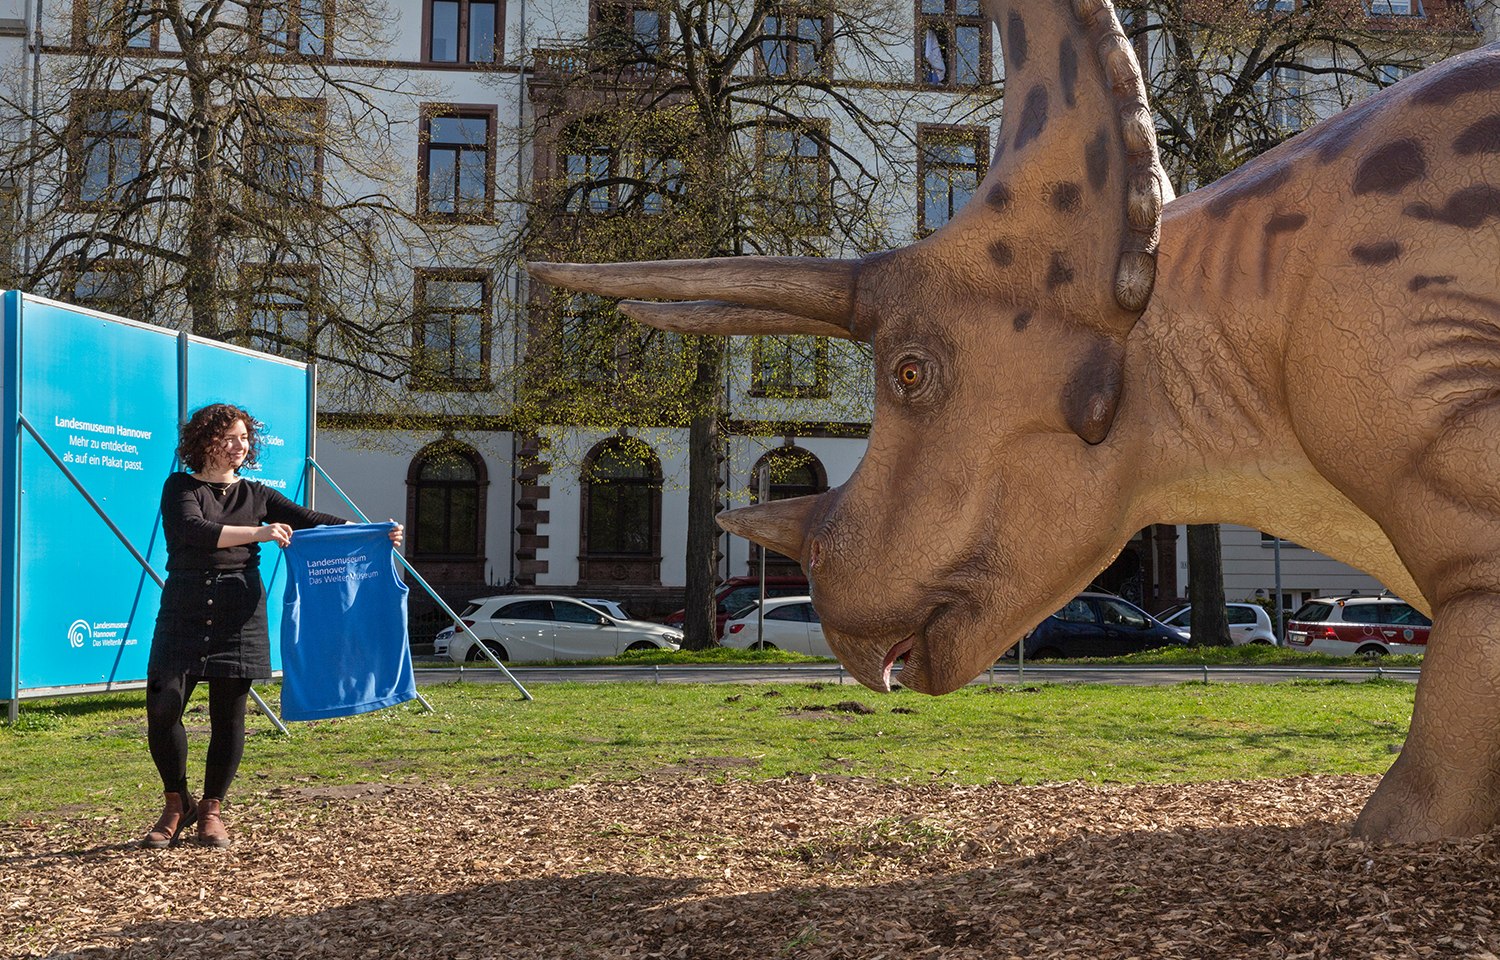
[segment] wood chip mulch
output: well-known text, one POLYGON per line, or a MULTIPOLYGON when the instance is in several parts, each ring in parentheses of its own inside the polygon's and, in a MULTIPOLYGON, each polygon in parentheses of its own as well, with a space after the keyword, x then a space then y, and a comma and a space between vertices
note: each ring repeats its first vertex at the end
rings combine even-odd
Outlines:
POLYGON ((137 816, 0 824, 0 956, 61 958, 328 958, 722 958, 810 960, 905 958, 1486 958, 1500 954, 1500 844, 1491 836, 1417 846, 1375 846, 1349 838, 1349 824, 1376 781, 1350 776, 1163 786, 959 786, 815 778, 752 782, 681 770, 655 778, 544 791, 396 784, 327 787, 312 783, 239 793, 225 813, 237 840, 231 849, 140 850, 133 843, 156 814, 144 796, 137 816))

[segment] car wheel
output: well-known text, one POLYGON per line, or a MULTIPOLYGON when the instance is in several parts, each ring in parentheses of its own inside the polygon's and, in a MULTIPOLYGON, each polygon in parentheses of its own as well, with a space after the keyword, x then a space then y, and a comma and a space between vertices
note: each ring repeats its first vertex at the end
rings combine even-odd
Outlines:
POLYGON ((1058 649, 1050 646, 1040 648, 1032 655, 1034 659, 1062 659, 1064 654, 1058 649))
POLYGON ((755 650, 776 650, 778 649, 774 644, 763 641, 758 641, 758 642, 751 644, 748 649, 755 650))
POLYGON ((653 650, 658 649, 657 645, 647 641, 637 641, 627 646, 626 652, 649 650, 653 650))
MULTIPOLYGON (((510 659, 503 645, 492 642, 486 642, 485 644, 498 660, 505 661, 510 659)), ((483 653, 477 644, 476 646, 470 649, 467 658, 469 662, 489 662, 483 653)))
POLYGON ((1357 648, 1356 655, 1367 660, 1373 660, 1386 655, 1386 650, 1382 647, 1376 644, 1367 644, 1357 648))
POLYGON ((1256 639, 1250 642, 1253 645, 1268 646, 1272 646, 1271 642, 1264 639, 1256 639))

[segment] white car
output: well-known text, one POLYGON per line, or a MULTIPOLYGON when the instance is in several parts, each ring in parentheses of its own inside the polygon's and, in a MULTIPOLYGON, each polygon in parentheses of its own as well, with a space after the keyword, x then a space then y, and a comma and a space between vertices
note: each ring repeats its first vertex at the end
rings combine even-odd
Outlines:
MULTIPOLYGON (((1225 604, 1231 640, 1234 645, 1256 644, 1276 645, 1276 638, 1269 615, 1259 604, 1234 602, 1225 604)), ((1190 639, 1191 605, 1187 604, 1168 612, 1161 621, 1181 633, 1185 638, 1190 639)))
POLYGON ((825 638, 821 622, 809 596, 777 597, 764 601, 764 638, 757 632, 758 604, 752 604, 726 622, 721 645, 741 649, 779 649, 821 657, 834 657, 825 638))
MULTIPOLYGON (((683 635, 678 631, 655 623, 614 618, 579 600, 570 597, 543 595, 504 595, 473 600, 461 614, 464 625, 502 661, 518 663, 589 659, 613 656, 629 650, 652 649, 678 650, 683 635)), ((446 643, 448 659, 462 663, 488 660, 467 632, 451 626, 438 635, 436 646, 446 643)))

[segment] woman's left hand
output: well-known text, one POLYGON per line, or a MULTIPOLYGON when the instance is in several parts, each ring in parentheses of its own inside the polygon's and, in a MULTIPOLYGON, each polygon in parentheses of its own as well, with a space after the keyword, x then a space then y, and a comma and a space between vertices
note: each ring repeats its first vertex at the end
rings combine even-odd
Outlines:
POLYGON ((398 548, 402 545, 404 538, 404 527, 392 519, 389 522, 397 524, 389 533, 389 537, 392 543, 398 548))

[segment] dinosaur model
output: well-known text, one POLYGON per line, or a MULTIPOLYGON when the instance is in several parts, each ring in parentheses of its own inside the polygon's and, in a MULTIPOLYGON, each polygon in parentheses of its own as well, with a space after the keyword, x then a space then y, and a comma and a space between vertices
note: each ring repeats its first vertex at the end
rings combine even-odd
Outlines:
POLYGON ((1236 522, 1289 538, 1367 571, 1435 618, 1408 739, 1354 826, 1363 837, 1411 840, 1485 832, 1500 823, 1500 44, 1475 50, 1418 73, 1282 144, 1215 183, 1174 200, 1158 158, 1141 70, 1108 0, 985 0, 1004 41, 1007 106, 995 158, 973 200, 939 232, 907 247, 852 260, 753 257, 637 264, 530 264, 540 281, 627 300, 619 308, 645 323, 690 334, 816 334, 873 341, 876 409, 865 458, 847 482, 820 495, 726 511, 724 528, 801 560, 833 651, 864 685, 883 691, 900 656, 902 685, 936 695, 959 688, 1094 578, 1138 529, 1152 523, 1236 522))

